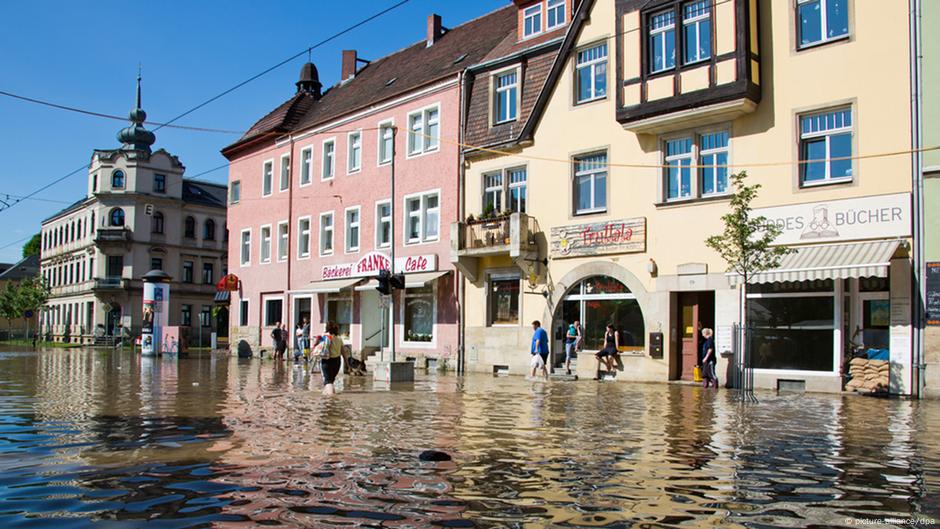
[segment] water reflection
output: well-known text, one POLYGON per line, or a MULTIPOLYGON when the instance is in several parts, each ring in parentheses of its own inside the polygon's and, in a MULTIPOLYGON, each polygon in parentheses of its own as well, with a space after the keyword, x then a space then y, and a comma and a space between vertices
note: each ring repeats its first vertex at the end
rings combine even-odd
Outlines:
POLYGON ((411 387, 374 388, 368 379, 348 379, 343 393, 329 400, 319 394, 319 381, 301 367, 220 356, 144 359, 125 353, 68 350, 29 354, 0 352, 0 526, 230 527, 277 526, 412 527, 629 527, 633 526, 764 527, 846 526, 846 519, 921 516, 940 518, 940 421, 940 403, 830 396, 762 396, 761 405, 741 407, 728 393, 687 386, 579 382, 533 383, 516 378, 423 376, 411 387), (453 462, 419 462, 418 454, 429 447, 451 453, 453 462))

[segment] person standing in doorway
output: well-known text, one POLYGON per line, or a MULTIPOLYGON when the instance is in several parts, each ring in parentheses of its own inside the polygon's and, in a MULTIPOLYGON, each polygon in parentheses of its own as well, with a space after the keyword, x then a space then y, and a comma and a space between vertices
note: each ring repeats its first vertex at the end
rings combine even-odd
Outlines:
POLYGON ((282 359, 280 347, 281 339, 281 329, 280 322, 276 322, 270 334, 272 340, 272 344, 274 348, 274 359, 278 360, 282 359))
POLYGON ((571 360, 575 353, 582 337, 581 336, 580 324, 577 320, 568 326, 565 343, 565 367, 567 375, 571 375, 571 360))
POLYGON ((280 336, 280 341, 278 344, 278 349, 281 351, 281 355, 286 357, 286 353, 288 348, 288 342, 290 335, 287 324, 283 323, 280 328, 281 329, 280 336))
POLYGON ((540 321, 536 320, 531 323, 534 331, 531 346, 531 377, 534 379, 538 370, 541 369, 542 374, 547 381, 549 377, 546 365, 549 353, 548 340, 548 334, 541 326, 540 321))
POLYGON ((310 325, 307 318, 302 318, 301 337, 301 346, 305 360, 310 360, 309 355, 310 350, 311 346, 310 335, 310 325))
POLYGON ((716 361, 715 344, 712 329, 705 327, 701 332, 703 339, 701 346, 701 357, 703 384, 706 389, 713 383, 716 390, 718 388, 718 380, 716 370, 716 361))

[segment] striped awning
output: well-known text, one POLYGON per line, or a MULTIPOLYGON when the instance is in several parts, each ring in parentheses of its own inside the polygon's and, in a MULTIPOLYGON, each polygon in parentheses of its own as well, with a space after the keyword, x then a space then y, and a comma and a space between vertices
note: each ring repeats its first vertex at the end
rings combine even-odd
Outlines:
MULTIPOLYGON (((783 257, 778 268, 754 275, 748 282, 752 284, 801 281, 823 279, 836 279, 870 277, 887 277, 891 259, 902 242, 898 240, 840 244, 824 244, 800 247, 793 247, 795 251, 783 257)), ((735 273, 728 273, 731 284, 736 285, 741 282, 741 276, 735 273)))
POLYGON ((230 296, 231 292, 226 290, 222 291, 216 291, 214 298, 214 302, 218 304, 228 304, 230 301, 230 296))

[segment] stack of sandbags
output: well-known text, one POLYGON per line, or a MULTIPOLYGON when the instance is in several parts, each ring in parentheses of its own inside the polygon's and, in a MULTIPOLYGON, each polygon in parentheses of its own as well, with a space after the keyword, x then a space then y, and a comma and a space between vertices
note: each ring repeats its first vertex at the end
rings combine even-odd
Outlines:
POLYGON ((869 392, 876 392, 887 391, 889 382, 889 362, 884 360, 871 360, 863 358, 853 358, 849 364, 849 372, 851 379, 847 382, 845 387, 846 391, 869 392))

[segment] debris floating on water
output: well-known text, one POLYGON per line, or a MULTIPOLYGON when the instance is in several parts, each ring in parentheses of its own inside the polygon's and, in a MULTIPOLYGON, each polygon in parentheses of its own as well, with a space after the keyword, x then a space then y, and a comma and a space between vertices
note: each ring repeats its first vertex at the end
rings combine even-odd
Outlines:
POLYGON ((420 461, 430 461, 434 462, 445 461, 451 461, 452 457, 448 454, 444 452, 433 450, 425 450, 419 456, 420 461))

